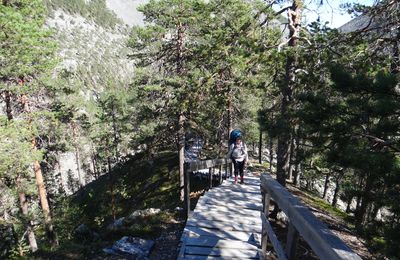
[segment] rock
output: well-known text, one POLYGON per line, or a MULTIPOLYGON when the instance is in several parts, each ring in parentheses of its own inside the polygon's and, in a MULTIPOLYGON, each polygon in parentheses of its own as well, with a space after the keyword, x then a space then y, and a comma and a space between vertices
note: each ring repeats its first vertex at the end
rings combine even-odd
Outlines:
POLYGON ((279 213, 278 211, 277 218, 277 219, 285 223, 287 223, 289 219, 286 214, 282 211, 280 211, 279 213))
POLYGON ((185 210, 183 208, 178 206, 178 207, 175 208, 175 210, 179 212, 185 210))
POLYGON ((143 210, 137 210, 135 211, 127 217, 125 221, 126 223, 130 223, 134 221, 139 217, 145 217, 155 215, 160 213, 161 211, 160 209, 150 208, 143 210))
POLYGON ((114 221, 114 222, 107 226, 107 231, 115 231, 119 229, 124 226, 125 222, 125 218, 123 217, 122 217, 118 219, 114 221))
POLYGON ((103 253, 104 252, 108 254, 121 256, 122 255, 126 255, 133 256, 137 259, 147 259, 149 255, 151 250, 153 247, 155 242, 151 240, 145 240, 140 238, 125 236, 113 244, 112 247, 103 249, 103 253))
POLYGON ((76 238, 85 241, 91 241, 100 239, 100 238, 99 234, 95 232, 88 228, 85 224, 81 224, 75 229, 74 234, 76 238))

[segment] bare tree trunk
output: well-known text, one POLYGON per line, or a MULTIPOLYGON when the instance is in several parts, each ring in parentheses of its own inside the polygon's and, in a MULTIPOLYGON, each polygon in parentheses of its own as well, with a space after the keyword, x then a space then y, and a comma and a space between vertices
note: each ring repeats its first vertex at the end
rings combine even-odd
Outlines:
POLYGON ((288 180, 292 180, 293 176, 293 162, 295 150, 295 142, 294 138, 291 138, 290 147, 289 165, 289 169, 288 180))
POLYGON ((116 162, 119 162, 119 157, 120 159, 119 152, 119 148, 118 150, 119 142, 119 137, 117 124, 116 119, 116 114, 115 116, 116 111, 115 110, 115 105, 113 100, 112 105, 112 112, 111 110, 112 116, 112 121, 113 132, 115 152, 115 158, 116 162))
POLYGON ((397 31, 396 35, 397 40, 393 41, 393 45, 392 52, 393 52, 391 66, 391 73, 396 75, 397 74, 399 73, 400 67, 400 52, 399 48, 400 36, 400 28, 398 28, 397 31))
MULTIPOLYGON (((286 72, 285 83, 280 86, 280 90, 282 96, 280 114, 280 118, 281 132, 278 138, 277 159, 277 179, 280 184, 284 186, 286 185, 286 179, 289 169, 289 163, 291 136, 291 123, 289 117, 289 111, 292 101, 292 95, 295 79, 295 71, 296 61, 293 54, 288 54, 286 61, 286 72)), ((301 12, 302 0, 293 0, 292 5, 288 10, 289 34, 289 41, 288 46, 292 48, 296 46, 298 37, 300 32, 301 18, 301 12)))
POLYGON ((80 153, 79 146, 77 138, 76 128, 76 124, 73 122, 72 121, 71 126, 72 130, 75 153, 76 168, 77 170, 79 182, 79 187, 82 188, 83 184, 81 173, 80 158, 80 153))
POLYGON ((18 176, 17 179, 17 187, 19 191, 18 193, 19 195, 19 199, 21 211, 23 216, 26 227, 27 236, 29 243, 30 248, 32 252, 36 252, 38 249, 36 238, 33 229, 32 223, 30 219, 29 220, 28 207, 28 202, 25 194, 20 186, 20 176, 18 176))
POLYGON ((231 88, 229 87, 228 93, 229 93, 227 105, 228 115, 228 128, 227 126, 228 132, 228 138, 229 138, 231 131, 232 133, 233 127, 233 109, 231 93, 231 88))
POLYGON ((347 200, 347 204, 345 212, 348 213, 350 213, 351 207, 351 203, 353 199, 353 197, 352 197, 347 200))
POLYGON ((183 113, 179 113, 178 124, 179 128, 178 131, 178 141, 179 161, 179 166, 180 186, 180 200, 184 202, 184 183, 185 185, 184 178, 184 157, 185 137, 185 128, 184 130, 185 119, 186 119, 183 113))
POLYGON ((262 140, 263 142, 262 137, 262 132, 260 128, 259 137, 259 150, 258 148, 259 154, 258 153, 259 157, 259 163, 262 164, 262 140))
POLYGON ((7 118, 9 121, 13 119, 12 109, 11 92, 9 91, 4 91, 4 97, 6 105, 6 112, 7 118))
POLYGON ((338 199, 340 190, 340 186, 342 183, 342 181, 344 174, 343 172, 340 172, 338 176, 336 178, 336 185, 334 193, 333 192, 332 206, 336 207, 336 206, 338 199))
POLYGON ((269 168, 270 173, 272 173, 273 156, 273 142, 272 137, 269 137, 269 165, 270 163, 269 168))
POLYGON ((330 173, 328 173, 330 172, 326 173, 324 185, 324 188, 322 198, 325 199, 326 199, 327 192, 329 183, 330 173))
MULTIPOLYGON (((184 163, 185 133, 185 127, 186 117, 184 111, 180 109, 178 116, 178 147, 179 165, 180 187, 180 200, 184 202, 184 184, 185 186, 184 178, 185 180, 184 171, 184 163)), ((176 71, 177 75, 181 75, 184 73, 183 68, 183 59, 184 37, 184 27, 180 22, 177 27, 177 37, 176 48, 177 52, 176 63, 176 71)))
POLYGON ((111 160, 110 156, 107 156, 107 163, 108 167, 109 181, 111 197, 111 207, 113 219, 115 222, 116 218, 116 207, 115 202, 114 185, 114 181, 111 164, 111 160))
POLYGON ((295 163, 293 174, 293 184, 294 186, 299 187, 300 182, 300 178, 301 172, 300 174, 301 169, 300 154, 300 130, 298 127, 295 132, 294 143, 295 141, 294 165, 295 163))
POLYGON ((40 164, 37 160, 34 163, 34 169, 37 187, 39 192, 40 202, 43 211, 45 222, 46 228, 46 232, 49 239, 49 242, 53 245, 58 245, 58 241, 54 228, 52 221, 52 219, 50 209, 47 197, 47 193, 40 164))
MULTIPOLYGON (((34 172, 39 195, 40 202, 44 217, 47 235, 50 243, 54 246, 58 245, 58 241, 56 233, 53 225, 47 194, 46 188, 41 167, 39 161, 34 161, 33 166, 34 172)), ((22 95, 21 100, 25 113, 30 114, 30 109, 28 101, 28 97, 26 95, 22 95)), ((37 144, 36 137, 33 137, 31 142, 33 150, 37 150, 37 144)))
POLYGON ((373 178, 371 174, 367 174, 365 185, 363 188, 361 204, 355 215, 355 219, 358 226, 359 227, 364 226, 362 225, 366 224, 367 218, 367 210, 371 203, 371 191, 373 187, 373 178))

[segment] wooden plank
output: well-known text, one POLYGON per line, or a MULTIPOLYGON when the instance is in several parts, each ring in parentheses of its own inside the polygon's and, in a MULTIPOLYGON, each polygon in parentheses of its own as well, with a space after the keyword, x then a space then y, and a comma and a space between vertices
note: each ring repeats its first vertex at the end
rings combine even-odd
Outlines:
POLYGON ((256 233, 261 233, 261 228, 260 226, 256 226, 249 224, 240 223, 232 222, 215 222, 207 220, 199 219, 193 220, 195 219, 189 219, 186 224, 188 226, 204 227, 214 229, 225 230, 242 231, 246 231, 256 233))
POLYGON ((191 216, 190 220, 194 221, 205 220, 219 222, 226 222, 230 223, 233 222, 237 224, 252 225, 257 225, 261 226, 261 221, 260 217, 242 216, 238 215, 234 216, 230 215, 229 217, 225 215, 216 214, 210 212, 210 214, 203 214, 195 213, 191 216))
POLYGON ((228 197, 228 193, 229 195, 229 197, 235 196, 239 197, 250 198, 257 198, 261 199, 261 193, 249 192, 246 190, 232 190, 214 188, 214 189, 206 193, 205 195, 211 195, 224 197, 228 197))
POLYGON ((198 202, 199 205, 203 205, 207 204, 216 205, 227 207, 239 207, 249 209, 253 209, 261 211, 262 210, 261 203, 257 203, 244 201, 234 200, 233 201, 227 200, 221 200, 209 198, 204 198, 198 202))
POLYGON ((203 199, 214 199, 226 201, 243 201, 257 203, 261 205, 262 201, 262 200, 261 196, 247 196, 244 194, 236 193, 231 193, 223 194, 207 192, 203 197, 203 199))
POLYGON ((296 260, 297 258, 297 247, 299 238, 299 234, 296 229, 290 221, 289 224, 286 243, 286 253, 288 257, 289 260, 296 260))
POLYGON ((188 255, 196 255, 226 257, 245 259, 258 259, 260 254, 258 250, 252 250, 236 249, 214 248, 205 247, 187 246, 185 249, 185 256, 188 255))
MULTIPOLYGON (((243 258, 229 257, 224 257, 218 256, 220 257, 214 256, 207 256, 193 255, 189 255, 181 259, 190 260, 239 260, 243 258)), ((255 258, 253 259, 257 259, 259 258, 255 258)))
POLYGON ((215 160, 210 160, 198 161, 188 162, 188 171, 191 172, 214 167, 221 165, 223 165, 231 162, 231 160, 229 159, 213 159, 215 160))
POLYGON ((191 237, 187 238, 185 242, 186 246, 199 246, 204 247, 225 248, 238 249, 253 250, 259 250, 258 246, 250 243, 238 240, 231 240, 223 239, 215 237, 206 237, 202 236, 204 237, 191 237))
POLYGON ((264 230, 268 235, 268 237, 271 242, 276 253, 279 259, 280 260, 287 260, 284 249, 283 250, 282 246, 272 228, 272 227, 269 222, 266 218, 264 214, 265 213, 261 213, 262 224, 263 230, 263 236, 264 234, 264 230))
POLYGON ((260 195, 260 189, 257 187, 250 187, 250 188, 239 186, 235 185, 237 186, 231 187, 227 186, 223 186, 213 187, 215 188, 211 191, 214 192, 218 192, 222 193, 227 192, 225 193, 232 192, 237 192, 247 194, 260 195))
POLYGON ((238 216, 250 216, 259 218, 260 216, 260 211, 258 210, 244 209, 240 208, 236 208, 230 207, 232 208, 224 207, 220 207, 213 205, 209 205, 205 204, 207 205, 197 205, 194 211, 194 213, 198 213, 207 214, 213 212, 215 212, 222 215, 223 214, 234 214, 238 216))
POLYGON ((356 254, 343 242, 329 230, 329 228, 318 219, 295 197, 290 193, 268 174, 263 174, 261 178, 262 188, 267 190, 273 199, 285 213, 301 235, 307 242, 316 254, 322 259, 355 259, 360 260, 361 258, 356 254))
POLYGON ((202 227, 186 226, 184 230, 185 236, 188 237, 201 237, 199 236, 208 237, 212 237, 223 238, 233 240, 237 240, 244 241, 257 244, 257 245, 260 244, 260 236, 259 234, 247 231, 219 230, 202 227))

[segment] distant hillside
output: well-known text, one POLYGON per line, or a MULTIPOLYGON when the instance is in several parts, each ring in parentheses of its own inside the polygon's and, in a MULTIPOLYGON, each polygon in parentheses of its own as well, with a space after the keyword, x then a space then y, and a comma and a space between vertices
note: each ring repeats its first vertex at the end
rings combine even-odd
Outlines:
POLYGON ((119 19, 120 19, 126 24, 130 26, 137 25, 144 25, 143 20, 144 18, 142 14, 136 10, 139 5, 145 4, 148 0, 107 0, 106 3, 107 3, 107 7, 115 13, 119 19))
MULTIPOLYGON (((133 62, 128 58, 129 50, 126 46, 131 25, 143 23, 143 18, 136 9, 141 2, 137 1, 107 0, 47 0, 46 3, 49 10, 49 16, 45 24, 53 30, 58 47, 59 64, 57 70, 66 87, 72 92, 81 94, 72 97, 68 95, 58 98, 73 107, 77 107, 80 112, 89 116, 95 114, 96 99, 104 91, 104 87, 113 84, 120 86, 128 86, 132 79, 134 71, 133 62)), ((73 148, 69 146, 69 151, 58 155, 59 166, 58 170, 64 190, 68 193, 74 192, 77 188, 90 182, 95 178, 89 173, 93 171, 89 158, 90 146, 87 141, 88 137, 86 132, 74 137, 80 144, 79 157, 73 148)))

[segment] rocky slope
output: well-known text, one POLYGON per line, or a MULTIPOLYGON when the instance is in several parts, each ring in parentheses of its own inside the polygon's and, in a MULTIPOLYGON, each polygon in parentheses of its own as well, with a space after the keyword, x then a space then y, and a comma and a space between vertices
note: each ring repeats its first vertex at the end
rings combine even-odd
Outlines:
MULTIPOLYGON (((107 0, 106 5, 107 10, 99 11, 114 14, 121 22, 114 26, 107 26, 97 23, 95 18, 82 15, 83 11, 76 9, 61 1, 50 1, 49 17, 46 22, 47 27, 53 29, 59 49, 59 57, 60 61, 57 70, 61 74, 68 75, 67 84, 80 94, 71 99, 71 96, 59 97, 63 101, 81 108, 81 113, 87 113, 90 108, 87 104, 97 97, 103 90, 104 86, 108 84, 116 84, 128 86, 131 80, 134 70, 133 62, 128 59, 129 50, 126 45, 131 26, 138 25, 143 25, 143 16, 135 9, 146 1, 126 0, 107 0)), ((91 167, 88 155, 90 147, 86 144, 85 135, 80 135, 79 140, 82 144, 79 158, 77 159, 75 151, 67 152, 59 155, 59 164, 57 168, 64 190, 69 194, 75 191, 73 185, 81 186, 93 180, 93 176, 83 169, 83 164, 91 167)), ((80 3, 88 5, 88 1, 80 3)))

